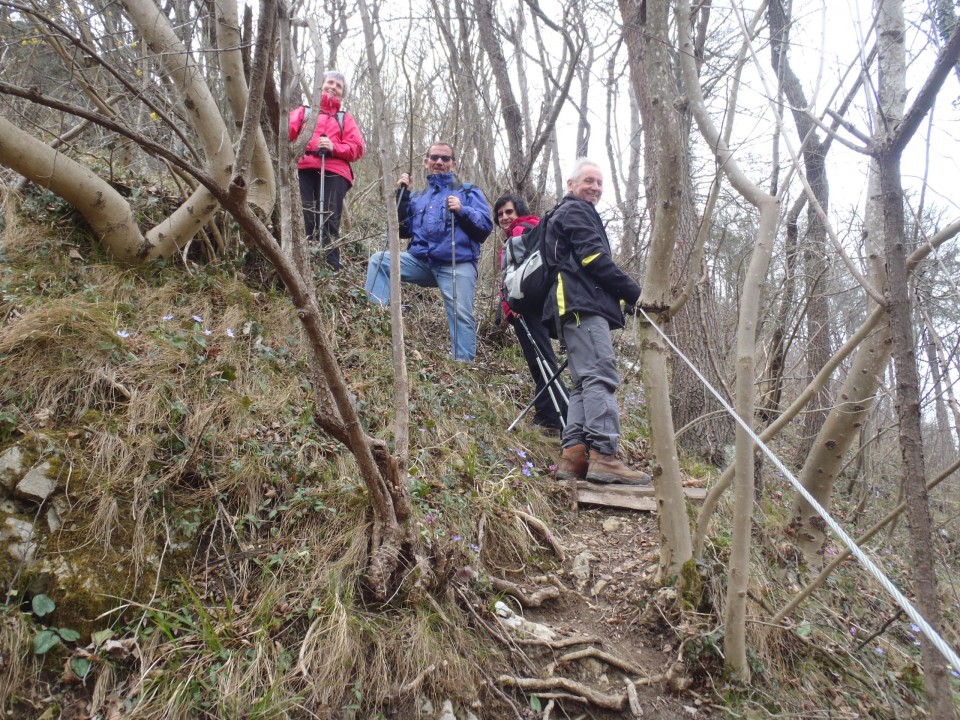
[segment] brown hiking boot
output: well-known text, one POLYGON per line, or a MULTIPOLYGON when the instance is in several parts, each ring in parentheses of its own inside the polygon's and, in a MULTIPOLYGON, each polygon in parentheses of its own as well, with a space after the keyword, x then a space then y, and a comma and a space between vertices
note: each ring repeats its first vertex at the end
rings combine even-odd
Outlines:
POLYGON ((588 466, 587 459, 587 450, 586 445, 581 443, 563 449, 556 474, 557 480, 572 481, 582 480, 586 478, 588 466))
POLYGON ((605 455, 591 450, 589 460, 589 467, 586 477, 586 481, 601 484, 619 484, 637 486, 648 486, 652 484, 651 476, 643 472, 635 470, 627 466, 615 455, 605 455))

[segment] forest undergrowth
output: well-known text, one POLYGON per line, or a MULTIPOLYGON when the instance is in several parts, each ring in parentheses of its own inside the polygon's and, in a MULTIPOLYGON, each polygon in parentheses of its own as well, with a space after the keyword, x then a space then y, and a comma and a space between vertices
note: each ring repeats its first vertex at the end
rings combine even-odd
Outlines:
MULTIPOLYGON (((644 717, 919 717, 922 693, 917 632, 855 565, 848 562, 781 627, 764 623, 804 583, 806 574, 788 537, 789 492, 775 477, 764 482, 757 518, 751 597, 751 686, 734 683, 724 674, 722 626, 730 506, 721 504, 699 572, 703 592, 679 598, 657 585, 647 565, 624 577, 622 596, 576 592, 559 538, 585 526, 550 473, 559 448, 527 423, 509 437, 504 431, 531 392, 521 354, 501 329, 483 325, 479 362, 465 367, 449 360, 445 322, 436 295, 415 289, 406 294, 411 428, 410 481, 416 528, 446 581, 444 591, 411 603, 369 604, 362 587, 370 509, 365 487, 348 452, 317 430, 298 320, 286 295, 256 272, 243 251, 213 267, 181 262, 132 271, 108 262, 53 196, 35 196, 5 214, 0 263, 0 453, 17 444, 36 463, 46 459, 56 473, 62 523, 55 531, 38 522, 38 563, 28 568, 3 556, 0 573, 7 596, 0 619, 0 709, 11 717, 78 718, 430 717, 423 703, 450 700, 478 717, 574 717, 632 717, 629 702, 620 710, 570 700, 575 691, 522 690, 501 677, 578 676, 564 664, 538 665, 534 651, 510 640, 495 616, 498 599, 562 596, 568 623, 576 624, 583 607, 620 603, 633 636, 672 647, 664 667, 646 667, 640 706, 659 695, 672 699, 644 717)), ((318 272, 317 293, 367 433, 392 441, 392 369, 388 315, 363 297, 364 264, 356 252, 345 273, 318 272)), ((624 368, 624 446, 634 462, 644 460, 646 429, 638 372, 624 368)), ((901 526, 872 546, 899 587, 910 586, 901 526)), ((701 483, 710 483, 717 470, 686 458, 684 472, 701 483)), ((631 672, 610 665, 598 678, 607 694, 631 672)), ((946 627, 958 625, 957 587, 947 581, 946 627)), ((937 536, 952 572, 960 560, 955 538, 937 536)), ((883 514, 879 497, 857 517, 858 527, 883 514)), ((934 492, 941 516, 956 511, 956 500, 934 492)), ((855 499, 840 498, 838 512, 851 514, 855 499)))

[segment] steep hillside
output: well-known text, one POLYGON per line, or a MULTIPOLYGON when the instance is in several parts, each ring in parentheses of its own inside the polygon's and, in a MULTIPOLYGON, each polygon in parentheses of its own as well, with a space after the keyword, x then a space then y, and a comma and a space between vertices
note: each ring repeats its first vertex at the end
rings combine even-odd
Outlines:
MULTIPOLYGON (((2 538, 0 580, 8 593, 0 625, 0 706, 10 717, 458 717, 598 717, 690 718, 800 714, 809 717, 907 717, 920 695, 913 633, 897 615, 861 652, 842 631, 869 633, 868 615, 891 612, 856 572, 839 574, 824 602, 804 608, 807 620, 754 633, 757 684, 747 689, 723 680, 720 616, 727 534, 723 517, 717 519, 699 597, 681 597, 654 584, 659 536, 654 515, 572 507, 569 490, 551 479, 558 443, 529 425, 503 432, 531 394, 521 355, 500 329, 486 327, 478 362, 461 366, 448 359, 446 323, 436 295, 412 290, 406 308, 411 382, 411 482, 417 528, 446 579, 443 590, 415 602, 371 606, 361 586, 369 502, 351 456, 316 428, 298 321, 284 293, 265 282, 242 251, 217 267, 169 266, 129 272, 105 261, 55 202, 7 212, 0 251, 0 457, 2 538)), ((317 276, 322 307, 368 433, 391 440, 391 374, 389 318, 362 295, 363 261, 355 256, 344 274, 317 276)), ((779 490, 771 487, 763 499, 756 604, 767 611, 796 578, 795 561, 768 530, 787 511, 779 490)), ((638 375, 624 369, 624 445, 632 461, 643 463, 645 423, 638 375)), ((688 470, 705 481, 713 471, 688 462, 688 470)))

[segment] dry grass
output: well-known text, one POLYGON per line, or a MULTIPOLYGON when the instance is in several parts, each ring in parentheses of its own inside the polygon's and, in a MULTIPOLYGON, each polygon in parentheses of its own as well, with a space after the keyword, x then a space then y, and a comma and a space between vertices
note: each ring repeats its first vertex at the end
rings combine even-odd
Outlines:
MULTIPOLYGON (((417 606, 366 607, 360 583, 367 559, 368 502, 352 456, 316 429, 298 322, 284 296, 253 291, 227 272, 123 271, 106 264, 74 264, 50 240, 5 251, 24 276, 33 273, 37 255, 52 258, 40 274, 49 290, 39 297, 29 283, 10 289, 0 339, 5 403, 25 419, 17 429, 28 435, 40 425, 34 418, 45 408, 57 456, 71 470, 66 527, 46 546, 51 554, 97 559, 127 572, 132 583, 114 603, 128 608, 114 628, 118 636, 138 639, 139 657, 97 669, 96 694, 103 707, 122 697, 137 717, 184 718, 204 713, 222 717, 328 715, 354 703, 365 717, 388 707, 401 716, 414 717, 422 697, 477 699, 482 692, 478 668, 504 662, 445 594, 417 606), (396 690, 422 676, 413 689, 396 698, 396 690)), ((490 572, 522 572, 531 555, 553 558, 509 510, 517 503, 552 521, 539 480, 521 474, 521 451, 544 473, 554 451, 530 430, 506 440, 499 432, 514 416, 521 393, 492 350, 469 370, 450 361, 446 324, 436 292, 414 291, 408 296, 407 339, 410 356, 414 526, 427 556, 443 556, 455 566, 481 562, 490 572)), ((360 272, 329 278, 321 288, 321 304, 368 433, 391 438, 392 376, 388 317, 356 295, 360 272)))
POLYGON ((26 622, 26 616, 20 613, 12 612, 0 616, 0 708, 4 708, 19 695, 28 694, 38 678, 40 668, 40 664, 32 651, 32 630, 26 622))

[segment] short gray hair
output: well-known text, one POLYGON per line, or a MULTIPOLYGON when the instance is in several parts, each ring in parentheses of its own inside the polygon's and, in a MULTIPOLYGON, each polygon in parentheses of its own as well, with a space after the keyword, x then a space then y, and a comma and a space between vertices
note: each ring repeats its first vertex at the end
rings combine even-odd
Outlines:
POLYGON ((339 71, 335 70, 330 70, 325 72, 324 77, 324 82, 328 79, 333 78, 342 82, 343 86, 343 96, 347 96, 347 81, 343 73, 339 71))
POLYGON ((600 166, 595 162, 586 157, 580 157, 575 160, 567 180, 575 181, 578 180, 583 171, 587 167, 595 167, 600 170, 600 166))

